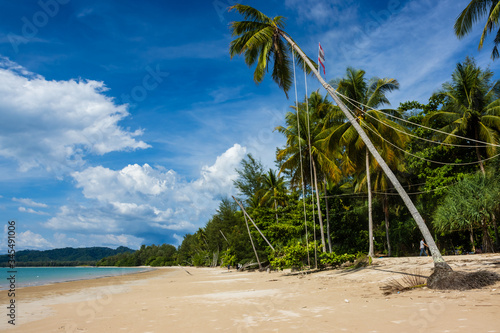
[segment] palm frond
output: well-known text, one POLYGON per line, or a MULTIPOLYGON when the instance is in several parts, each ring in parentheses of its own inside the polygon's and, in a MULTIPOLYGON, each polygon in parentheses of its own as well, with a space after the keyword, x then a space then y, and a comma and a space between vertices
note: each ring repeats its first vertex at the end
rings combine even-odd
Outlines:
MULTIPOLYGON (((480 140, 493 144, 497 144, 497 133, 489 127, 482 123, 480 123, 479 128, 478 135, 480 140)), ((496 147, 492 146, 487 146, 486 149, 487 155, 490 157, 496 154, 496 147)))
POLYGON ((483 124, 490 128, 492 128, 499 132, 500 134, 500 116, 492 115, 484 115, 486 116, 482 116, 481 121, 483 124))
POLYGON ((237 4, 230 7, 229 7, 228 11, 232 11, 234 10, 241 14, 245 19, 249 19, 256 22, 270 23, 270 18, 263 14, 263 13, 248 5, 237 4))
POLYGON ((483 32, 480 39, 479 48, 480 49, 482 48, 484 40, 489 32, 491 32, 492 29, 495 24, 498 24, 498 20, 500 11, 500 2, 496 1, 483 1, 486 2, 491 2, 491 7, 487 22, 483 30, 483 32))

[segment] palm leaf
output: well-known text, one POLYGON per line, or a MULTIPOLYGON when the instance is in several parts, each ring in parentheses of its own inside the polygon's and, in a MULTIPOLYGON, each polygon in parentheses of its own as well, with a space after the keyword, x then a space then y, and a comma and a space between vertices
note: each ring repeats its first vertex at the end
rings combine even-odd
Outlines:
POLYGON ((250 19, 257 22, 269 23, 270 19, 265 15, 261 12, 252 7, 245 5, 239 4, 237 4, 230 7, 229 7, 228 11, 232 11, 235 10, 240 14, 246 19, 250 19))

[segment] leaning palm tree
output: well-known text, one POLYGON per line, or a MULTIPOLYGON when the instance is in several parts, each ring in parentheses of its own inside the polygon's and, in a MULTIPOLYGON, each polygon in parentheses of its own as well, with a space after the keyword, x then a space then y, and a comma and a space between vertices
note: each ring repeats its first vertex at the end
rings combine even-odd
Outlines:
MULTIPOLYGON (((375 77, 369 80, 365 79, 365 71, 348 67, 345 77, 329 82, 342 95, 341 100, 347 105, 359 124, 368 129, 367 134, 371 141, 375 142, 385 160, 393 169, 400 168, 401 164, 397 158, 398 154, 392 146, 386 143, 382 138, 387 138, 392 143, 400 147, 404 145, 408 138, 403 129, 380 112, 373 110, 390 103, 385 94, 399 88, 399 84, 395 79, 389 78, 382 79, 375 77)), ((374 257, 372 205, 372 187, 371 174, 377 165, 377 161, 372 158, 367 147, 354 127, 350 122, 345 122, 343 125, 326 130, 331 132, 326 140, 332 149, 341 149, 343 153, 343 167, 346 174, 354 173, 359 174, 364 172, 364 177, 357 177, 359 184, 355 187, 359 191, 365 187, 368 194, 368 204, 369 256, 374 257)), ((396 110, 384 110, 394 113, 396 110)))
POLYGON ((451 269, 441 255, 428 228, 411 200, 389 167, 354 117, 342 102, 333 88, 324 81, 317 69, 317 65, 312 62, 284 30, 284 18, 280 16, 271 19, 259 11, 249 6, 239 4, 229 7, 229 10, 235 10, 244 17, 245 21, 237 21, 230 24, 232 35, 236 37, 230 44, 230 56, 245 54, 245 62, 250 66, 256 64, 254 75, 254 80, 258 83, 262 81, 269 65, 269 61, 273 59, 272 79, 287 93, 293 80, 290 58, 287 52, 292 51, 292 58, 298 53, 297 60, 299 64, 303 63, 307 64, 308 71, 313 73, 344 113, 358 133, 369 150, 393 184, 402 198, 416 222, 423 236, 431 251, 434 264, 438 271, 447 271, 451 269), (283 39, 288 42, 288 46, 284 44, 283 39))
POLYGON ((441 110, 430 114, 425 120, 427 124, 437 123, 445 125, 440 130, 449 134, 444 136, 443 143, 452 144, 462 142, 475 148, 477 158, 481 172, 485 174, 483 159, 484 154, 489 157, 495 155, 500 133, 500 80, 492 81, 493 72, 489 70, 483 70, 475 64, 474 60, 467 58, 464 62, 458 64, 452 76, 452 81, 443 85, 443 89, 435 94, 444 97, 444 105, 441 110), (483 147, 476 141, 482 141, 488 143, 488 147, 483 147), (473 142, 457 137, 457 135, 475 140, 473 142))
MULTIPOLYGON (((500 7, 500 0, 472 0, 457 18, 454 27, 455 33, 458 38, 463 38, 471 32, 473 24, 483 17, 487 15, 487 20, 481 36, 478 49, 482 49, 485 38, 488 34, 492 32, 493 29, 497 27, 499 23, 500 7)), ((494 46, 491 57, 495 59, 499 57, 498 45, 500 44, 500 29, 497 30, 494 42, 494 46)))

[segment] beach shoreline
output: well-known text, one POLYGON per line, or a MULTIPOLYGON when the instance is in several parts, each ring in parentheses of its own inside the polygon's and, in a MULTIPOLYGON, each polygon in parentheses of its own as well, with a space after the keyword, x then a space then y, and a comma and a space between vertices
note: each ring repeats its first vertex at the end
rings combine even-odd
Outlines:
MULTIPOLYGON (((312 274, 285 274, 281 272, 239 272, 225 268, 168 267, 146 272, 88 280, 82 280, 18 289, 18 310, 15 327, 7 324, 7 318, 0 323, 0 329, 12 332, 201 332, 279 332, 283 331, 350 332, 467 332, 471 331, 500 332, 500 283, 482 289, 466 291, 438 291, 421 288, 387 296, 379 289, 383 284, 407 274, 430 275, 433 265, 431 257, 408 257, 404 258, 375 258, 373 266, 352 271, 338 270, 327 270, 312 274)), ((500 273, 500 254, 483 254, 444 257, 454 270, 469 271, 484 269, 500 273)), ((3 292, 0 298, 3 310, 7 300, 3 292)))
MULTIPOLYGON (((116 272, 111 271, 106 275, 91 275, 64 277, 62 278, 28 282, 24 281, 20 283, 16 280, 16 289, 42 286, 47 285, 51 285, 59 283, 72 282, 84 280, 90 280, 103 278, 124 275, 141 273, 156 269, 156 268, 148 266, 123 267, 109 266, 103 266, 99 267, 93 266, 61 266, 53 267, 43 266, 39 267, 37 266, 27 267, 23 267, 12 270, 8 269, 2 272, 7 277, 9 271, 15 271, 15 276, 23 276, 23 269, 48 269, 46 270, 54 269, 77 268, 97 270, 101 268, 107 269, 110 268, 114 270, 120 270, 118 275, 116 272), (132 272, 126 272, 129 268, 132 272)), ((3 300, 1 295, 2 291, 9 289, 7 284, 3 285, 0 285, 0 302, 3 300)))

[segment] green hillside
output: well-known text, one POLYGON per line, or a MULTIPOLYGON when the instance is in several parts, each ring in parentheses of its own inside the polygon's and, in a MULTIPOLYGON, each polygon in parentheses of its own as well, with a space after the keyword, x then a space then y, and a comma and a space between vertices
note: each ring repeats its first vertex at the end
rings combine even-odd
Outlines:
MULTIPOLYGON (((16 252, 16 266, 20 267, 25 266, 66 266, 89 265, 94 265, 103 258, 123 253, 132 253, 136 251, 122 246, 115 249, 104 247, 74 248, 69 247, 42 251, 36 250, 24 250, 16 252)), ((0 266, 4 267, 8 266, 9 257, 6 255, 0 255, 0 266)))

